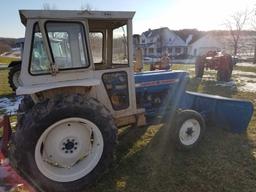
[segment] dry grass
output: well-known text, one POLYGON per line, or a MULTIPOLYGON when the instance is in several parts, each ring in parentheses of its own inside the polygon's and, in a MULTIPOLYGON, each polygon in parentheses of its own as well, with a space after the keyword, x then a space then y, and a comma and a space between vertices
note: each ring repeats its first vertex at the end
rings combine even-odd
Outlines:
POLYGON ((7 95, 13 94, 12 93, 12 91, 10 87, 9 88, 8 77, 8 69, 5 69, 1 70, 0 68, 0 96, 7 95))
POLYGON ((19 60, 20 59, 14 58, 4 57, 0 56, 0 64, 8 64, 13 61, 19 60))

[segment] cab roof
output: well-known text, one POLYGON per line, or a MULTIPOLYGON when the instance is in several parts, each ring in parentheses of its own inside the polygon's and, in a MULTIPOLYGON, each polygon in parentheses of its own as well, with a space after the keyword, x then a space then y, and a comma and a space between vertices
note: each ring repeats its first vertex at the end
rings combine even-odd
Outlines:
POLYGON ((132 19, 135 13, 136 12, 118 11, 101 11, 75 10, 76 11, 70 10, 19 10, 20 18, 21 18, 21 22, 26 26, 27 20, 30 19, 68 19, 66 20, 75 19, 81 20, 84 19, 92 19, 109 20, 114 19, 119 20, 125 20, 132 19))

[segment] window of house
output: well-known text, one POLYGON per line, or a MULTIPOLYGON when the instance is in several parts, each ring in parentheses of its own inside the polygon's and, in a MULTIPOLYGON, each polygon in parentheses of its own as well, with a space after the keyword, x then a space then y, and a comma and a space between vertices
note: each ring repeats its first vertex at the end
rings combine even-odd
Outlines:
POLYGON ((145 39, 142 39, 142 43, 145 43, 145 39))
POLYGON ((125 25, 123 26, 113 30, 113 42, 112 63, 115 64, 128 64, 128 49, 127 42, 128 44, 127 35, 127 26, 125 25))
POLYGON ((144 48, 144 55, 147 55, 147 48, 144 48))
POLYGON ((179 47, 175 48, 175 53, 179 54, 180 52, 181 54, 181 49, 182 48, 179 47))
POLYGON ((153 54, 154 52, 154 48, 149 48, 148 50, 149 54, 153 54))

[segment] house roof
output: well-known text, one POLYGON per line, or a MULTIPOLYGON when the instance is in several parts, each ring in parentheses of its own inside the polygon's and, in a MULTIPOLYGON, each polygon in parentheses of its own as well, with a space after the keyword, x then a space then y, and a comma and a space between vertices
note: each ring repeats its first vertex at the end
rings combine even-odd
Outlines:
POLYGON ((149 37, 153 37, 158 35, 164 31, 166 29, 170 30, 166 27, 162 27, 164 28, 152 29, 154 30, 149 29, 149 30, 142 33, 142 35, 143 35, 148 38, 149 37))
POLYGON ((191 44, 193 43, 205 35, 205 32, 199 31, 196 29, 181 29, 183 30, 178 30, 174 31, 177 35, 185 41, 186 41, 190 34, 191 36, 192 34, 192 38, 191 41, 187 44, 191 44))
POLYGON ((215 35, 209 34, 205 34, 205 35, 198 39, 192 43, 191 42, 191 46, 194 46, 199 44, 201 46, 200 44, 204 43, 208 46, 207 47, 211 46, 209 47, 217 47, 221 48, 221 44, 222 46, 221 42, 218 41, 214 36, 215 35))
MULTIPOLYGON (((167 27, 161 27, 163 28, 153 29, 154 30, 149 29, 149 30, 142 33, 142 36, 145 36, 147 38, 153 38, 159 36, 161 37, 159 38, 161 38, 163 34, 167 31, 169 33, 171 33, 176 37, 173 39, 172 46, 186 46, 185 40, 180 37, 177 33, 174 32, 176 31, 171 30, 167 27)), ((169 42, 164 42, 166 43, 161 46, 169 47, 170 45, 170 43, 168 39, 167 41, 169 42)))

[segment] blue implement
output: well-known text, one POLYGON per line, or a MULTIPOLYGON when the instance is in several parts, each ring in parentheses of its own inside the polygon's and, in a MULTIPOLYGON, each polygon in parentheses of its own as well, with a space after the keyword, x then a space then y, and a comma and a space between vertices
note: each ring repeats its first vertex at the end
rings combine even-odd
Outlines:
POLYGON ((188 75, 186 72, 180 71, 154 71, 152 72, 136 73, 135 76, 136 94, 137 106, 140 107, 145 108, 145 114, 148 116, 153 116, 162 115, 165 113, 179 109, 191 109, 200 113, 204 118, 206 122, 211 122, 219 126, 227 128, 232 132, 241 133, 245 131, 249 123, 253 113, 253 104, 249 101, 229 98, 205 94, 190 92, 185 91, 188 75))

